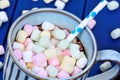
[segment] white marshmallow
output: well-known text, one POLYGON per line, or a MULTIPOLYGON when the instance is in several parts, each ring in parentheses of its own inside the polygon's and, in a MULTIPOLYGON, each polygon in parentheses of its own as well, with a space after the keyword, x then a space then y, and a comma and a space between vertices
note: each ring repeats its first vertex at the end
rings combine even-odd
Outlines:
POLYGON ((3 64, 0 60, 0 70, 3 66, 3 64))
POLYGON ((104 72, 111 68, 112 66, 110 62, 108 61, 104 62, 104 63, 100 65, 100 69, 103 73, 104 72))
POLYGON ((81 51, 80 53, 79 49, 71 49, 70 52, 71 56, 76 59, 80 59, 81 55, 81 51))
POLYGON ((52 32, 52 36, 56 39, 60 40, 64 39, 66 35, 65 34, 63 30, 57 29, 56 31, 56 29, 52 32))
POLYGON ((5 11, 1 11, 0 14, 0 20, 3 22, 7 22, 8 21, 8 17, 5 11))
POLYGON ((32 72, 36 73, 37 74, 40 70, 44 70, 44 68, 39 67, 35 66, 32 68, 32 72))
POLYGON ((5 53, 5 51, 3 46, 1 44, 0 47, 0 55, 6 54, 5 53))
POLYGON ((49 76, 52 77, 53 77, 57 76, 58 72, 57 68, 52 65, 50 65, 46 68, 46 72, 47 71, 49 76))
POLYGON ((70 1, 68 0, 61 0, 66 3, 70 1))
POLYGON ((51 43, 50 45, 50 39, 48 37, 44 36, 45 37, 41 37, 39 41, 39 44, 44 47, 46 48, 50 47, 51 43))
POLYGON ((120 37, 120 28, 118 28, 114 29, 111 33, 111 37, 114 39, 116 39, 120 37))
POLYGON ((61 49, 62 50, 67 49, 67 48, 69 44, 70 43, 66 40, 64 40, 60 41, 57 45, 57 47, 61 49))
POLYGON ((40 35, 41 31, 37 29, 34 29, 31 35, 31 39, 35 41, 38 41, 40 39, 40 35))
POLYGON ((20 43, 16 42, 14 42, 13 45, 13 49, 19 49, 24 50, 24 45, 20 43))
POLYGON ((34 44, 32 47, 32 51, 37 54, 40 53, 45 50, 45 48, 41 46, 37 45, 34 44))
POLYGON ((48 4, 54 1, 55 0, 42 0, 47 4, 48 4))
POLYGON ((81 58, 77 61, 76 65, 80 68, 82 69, 83 68, 86 66, 88 61, 87 58, 81 58))
POLYGON ((30 51, 28 50, 32 51, 32 49, 33 43, 29 43, 26 48, 26 50, 27 50, 30 51))
POLYGON ((33 55, 32 51, 24 51, 23 54, 23 58, 24 62, 32 62, 32 55, 33 55))
POLYGON ((53 26, 55 25, 47 21, 44 21, 42 24, 42 29, 45 30, 53 30, 55 26, 53 26))
POLYGON ((57 8, 58 9, 64 9, 65 5, 65 3, 64 2, 60 0, 56 0, 55 4, 54 4, 57 8))
POLYGON ((117 9, 119 7, 119 3, 115 0, 114 0, 110 2, 109 2, 107 6, 108 9, 112 11, 117 9))
POLYGON ((2 20, 0 18, 0 28, 2 25, 2 20))
POLYGON ((0 0, 0 9, 4 9, 10 6, 10 4, 9 0, 0 0))
POLYGON ((30 11, 31 10, 24 10, 23 9, 22 14, 24 14, 30 11))
POLYGON ((78 49, 79 51, 80 46, 77 44, 73 44, 72 42, 69 46, 70 51, 71 50, 74 49, 78 49))

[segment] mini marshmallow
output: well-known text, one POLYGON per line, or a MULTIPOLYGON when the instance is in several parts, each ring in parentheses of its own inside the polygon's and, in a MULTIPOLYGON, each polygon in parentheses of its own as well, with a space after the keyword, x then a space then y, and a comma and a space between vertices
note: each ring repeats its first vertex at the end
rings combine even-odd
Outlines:
POLYGON ((4 48, 1 44, 0 46, 0 55, 3 55, 5 52, 4 48))
POLYGON ((39 41, 39 44, 44 47, 47 48, 51 45, 50 43, 50 39, 48 37, 44 36, 45 37, 41 37, 39 41))
POLYGON ((80 46, 78 44, 74 44, 72 42, 69 46, 69 48, 70 50, 77 49, 79 50, 80 46))
POLYGON ((52 48, 50 48, 44 51, 44 52, 48 60, 49 59, 50 59, 57 56, 57 52, 56 49, 52 48))
POLYGON ((48 75, 47 71, 43 70, 40 70, 37 74, 40 76, 48 77, 48 75))
POLYGON ((90 29, 93 29, 96 24, 96 22, 93 18, 92 20, 90 20, 88 24, 87 24, 90 29))
POLYGON ((119 7, 119 3, 115 0, 111 1, 110 1, 107 6, 108 9, 112 11, 117 9, 119 7))
POLYGON ((22 14, 24 14, 30 11, 31 10, 24 10, 23 9, 22 14))
POLYGON ((10 4, 9 0, 0 0, 0 9, 4 9, 10 6, 10 4))
POLYGON ((27 33, 25 31, 21 30, 19 30, 16 36, 16 40, 17 42, 24 43, 26 39, 27 35, 27 33))
POLYGON ((77 61, 76 65, 78 65, 76 66, 82 69, 83 68, 86 66, 88 61, 87 58, 81 58, 77 61))
POLYGON ((60 0, 56 0, 55 4, 54 4, 57 8, 58 9, 64 9, 65 5, 65 3, 64 2, 60 0))
POLYGON ((60 63, 62 63, 64 56, 62 55, 58 55, 58 56, 60 63))
POLYGON ((65 38, 65 34, 63 30, 55 30, 52 32, 52 36, 56 39, 61 40, 65 38))
POLYGON ((29 43, 33 43, 33 41, 29 38, 27 38, 24 43, 24 45, 26 48, 29 43))
POLYGON ((2 69, 3 65, 3 64, 0 60, 0 69, 2 69))
POLYGON ((67 49, 62 51, 62 55, 66 56, 70 56, 71 54, 69 50, 67 49))
POLYGON ((76 59, 80 59, 81 55, 81 53, 79 49, 70 49, 71 56, 76 59))
POLYGON ((2 25, 2 20, 0 18, 0 28, 2 25))
POLYGON ((47 61, 46 56, 42 53, 40 53, 32 57, 32 61, 35 66, 39 66, 44 67, 40 65, 42 65, 47 61))
POLYGON ((20 49, 16 49, 15 48, 14 53, 18 60, 19 58, 19 60, 22 59, 22 51, 20 49))
POLYGON ((75 65, 74 70, 71 75, 73 76, 83 71, 81 70, 83 69, 81 69, 76 66, 75 65))
POLYGON ((118 28, 114 29, 111 33, 111 37, 114 39, 116 39, 120 37, 120 28, 118 28))
POLYGON ((37 54, 40 53, 45 50, 45 48, 41 46, 37 45, 34 44, 32 47, 32 51, 37 54))
POLYGON ((30 38, 35 41, 38 41, 39 40, 41 31, 37 29, 34 29, 32 33, 30 38))
POLYGON ((48 4, 54 1, 55 0, 42 0, 47 4, 48 4))
POLYGON ((50 32, 46 30, 47 31, 42 31, 41 33, 41 37, 47 36, 45 37, 51 38, 51 33, 50 32))
MULTIPOLYGON (((5 11, 1 11, 0 14, 0 20, 3 22, 7 22, 8 21, 8 17, 5 11)), ((5 1, 6 1, 7 0, 5 0, 5 1)))
POLYGON ((32 68, 32 72, 36 73, 36 74, 40 71, 45 69, 40 67, 35 66, 32 68))
POLYGON ((74 71, 74 66, 72 66, 72 65, 68 63, 65 63, 60 66, 62 70, 70 74, 74 71))
POLYGON ((52 43, 55 47, 59 41, 56 39, 52 38, 51 41, 51 45, 52 43))
POLYGON ((62 50, 68 49, 66 48, 69 46, 69 42, 66 40, 60 40, 62 41, 58 42, 57 47, 61 49, 62 50))
POLYGON ((62 59, 62 64, 61 65, 65 63, 68 63, 73 66, 75 65, 76 61, 74 58, 68 56, 64 56, 63 61, 62 59))
POLYGON ((112 64, 108 61, 104 62, 104 63, 100 65, 100 69, 103 73, 104 72, 111 68, 112 66, 112 64))
POLYGON ((21 59, 20 62, 21 63, 23 67, 27 68, 26 64, 25 64, 24 60, 21 59))
POLYGON ((19 49, 24 50, 24 45, 20 43, 16 42, 14 42, 13 45, 13 49, 19 49))
POLYGON ((41 24, 43 25, 41 26, 43 30, 53 30, 55 26, 53 26, 55 25, 47 21, 45 21, 41 24))
POLYGON ((58 57, 56 57, 49 59, 48 62, 49 65, 57 66, 60 65, 60 62, 58 57))
POLYGON ((64 71, 60 71, 57 76, 59 79, 63 78, 67 78, 71 76, 66 72, 64 71))
POLYGON ((46 72, 47 71, 49 76, 52 77, 56 77, 58 73, 58 71, 56 67, 52 65, 50 65, 46 68, 46 72))
POLYGON ((23 29, 27 34, 27 36, 30 36, 33 30, 33 29, 32 25, 26 24, 23 29))
POLYGON ((33 42, 32 42, 28 43, 28 45, 26 46, 26 50, 27 50, 30 51, 28 50, 32 51, 32 46, 34 45, 33 42))
POLYGON ((32 62, 32 55, 33 55, 32 51, 24 51, 23 54, 23 60, 26 62, 32 62))
POLYGON ((44 67, 48 66, 47 61, 44 62, 44 63, 40 65, 40 67, 44 67))
POLYGON ((68 3, 70 1, 68 0, 62 0, 63 2, 68 3))

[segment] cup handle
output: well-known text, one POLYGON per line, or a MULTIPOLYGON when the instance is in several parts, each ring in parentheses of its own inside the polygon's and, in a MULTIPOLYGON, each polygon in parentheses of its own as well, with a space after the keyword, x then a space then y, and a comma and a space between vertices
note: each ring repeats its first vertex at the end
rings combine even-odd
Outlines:
POLYGON ((116 51, 112 50, 100 50, 102 51, 98 51, 98 55, 97 56, 96 61, 107 61, 105 60, 115 62, 117 63, 114 67, 107 71, 97 75, 90 77, 89 77, 84 80, 108 80, 112 79, 117 75, 118 75, 120 68, 120 53, 116 51))

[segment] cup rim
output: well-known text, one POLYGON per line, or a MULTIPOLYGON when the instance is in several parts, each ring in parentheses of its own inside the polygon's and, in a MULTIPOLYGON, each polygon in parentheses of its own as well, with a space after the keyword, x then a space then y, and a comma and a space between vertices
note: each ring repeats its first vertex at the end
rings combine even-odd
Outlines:
MULTIPOLYGON (((27 74, 37 79, 42 79, 40 78, 45 79, 54 79, 52 78, 40 76, 38 76, 32 72, 25 68, 21 65, 20 64, 18 60, 13 53, 13 50, 11 45, 12 41, 11 36, 12 36, 12 32, 16 26, 23 18, 27 17, 32 14, 40 12, 48 12, 46 11, 52 12, 56 12, 62 14, 63 14, 70 17, 71 18, 72 18, 78 22, 81 22, 81 20, 77 17, 71 13, 68 12, 63 10, 59 10, 54 8, 40 8, 42 9, 38 9, 31 11, 30 11, 22 15, 16 20, 15 21, 10 28, 9 32, 8 33, 8 50, 10 54, 10 55, 17 66, 23 71, 27 74)), ((92 42, 94 50, 93 51, 93 57, 89 65, 80 73, 74 76, 67 78, 64 79, 71 79, 72 78, 73 79, 77 77, 79 77, 83 75, 91 69, 95 62, 97 55, 97 46, 95 38, 91 30, 87 27, 86 28, 87 31, 91 37, 91 40, 94 42, 92 42)))

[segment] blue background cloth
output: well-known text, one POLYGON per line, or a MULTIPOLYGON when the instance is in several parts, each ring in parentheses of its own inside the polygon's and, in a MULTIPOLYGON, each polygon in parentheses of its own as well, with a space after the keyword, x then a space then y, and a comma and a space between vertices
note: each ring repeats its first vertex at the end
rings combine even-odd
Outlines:
MULTIPOLYGON (((100 13, 100 14, 95 17, 95 19, 97 22, 97 24, 94 29, 92 29, 93 32, 95 36, 97 43, 98 46, 98 50, 108 49, 112 49, 120 52, 120 38, 115 40, 113 40, 110 35, 110 34, 112 30, 119 27, 120 29, 120 8, 114 11, 109 11, 106 6, 100 13)), ((10 27, 15 20, 21 15, 23 9, 24 10, 29 10, 35 7, 42 8, 47 8, 47 7, 51 8, 55 8, 54 3, 55 1, 49 4, 46 4, 42 1, 44 0, 39 0, 38 2, 34 2, 31 0, 10 0, 11 5, 10 7, 0 11, 5 11, 7 13, 9 20, 8 22, 4 23, 0 29, 0 44, 4 46, 5 49, 7 45, 7 34, 9 30, 10 27)), ((87 16, 87 14, 101 1, 99 0, 70 0, 66 5, 64 10, 65 10, 77 16, 82 19, 87 16)), ((99 69, 99 65, 103 62, 98 62, 100 63, 96 63, 96 64, 91 70, 89 76, 92 76, 101 73, 99 69)), ((3 73, 3 69, 1 69, 0 72, 0 80, 2 80, 3 73)), ((4 55, 2 56, 0 56, 0 61, 4 62, 4 55)), ((120 4, 120 0, 116 0, 119 2, 120 4)), ((110 1, 112 0, 108 0, 110 1)), ((114 63, 113 64, 114 66, 114 63)))

